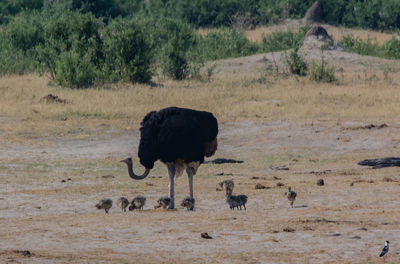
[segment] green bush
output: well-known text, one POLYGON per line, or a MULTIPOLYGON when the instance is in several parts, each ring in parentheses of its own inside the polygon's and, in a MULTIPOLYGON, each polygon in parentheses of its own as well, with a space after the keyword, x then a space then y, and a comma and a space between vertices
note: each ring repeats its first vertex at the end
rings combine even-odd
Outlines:
POLYGON ((0 75, 9 74, 22 74, 36 71, 35 70, 35 63, 31 55, 24 54, 24 52, 13 47, 8 44, 10 43, 5 40, 5 36, 0 31, 0 75))
POLYGON ((319 64, 313 60, 312 60, 309 73, 310 80, 318 82, 328 82, 326 83, 334 82, 336 79, 335 74, 334 76, 335 71, 335 67, 333 66, 327 66, 325 62, 323 56, 321 64, 319 64))
POLYGON ((197 38, 192 27, 190 25, 179 20, 171 19, 162 19, 157 22, 156 29, 152 37, 153 38, 152 43, 159 51, 156 55, 157 57, 157 61, 164 75, 179 80, 187 78, 189 74, 190 55, 189 51, 194 48, 197 42, 197 38))
POLYGON ((308 69, 306 62, 300 57, 298 53, 298 49, 295 49, 290 52, 289 57, 287 60, 289 67, 290 72, 293 74, 295 74, 301 76, 305 76, 307 73, 307 67, 308 69))
POLYGON ((16 15, 23 11, 38 10, 42 9, 44 2, 43 0, 1 0, 0 3, 0 24, 7 23, 16 15))
POLYGON ((5 35, 9 40, 10 44, 16 49, 21 51, 25 54, 37 45, 44 42, 42 19, 39 13, 35 12, 27 12, 23 13, 19 16, 14 17, 10 22, 5 29, 5 35))
POLYGON ((98 70, 93 64, 91 60, 90 55, 87 54, 83 56, 74 50, 66 51, 60 53, 57 60, 56 59, 55 72, 57 73, 55 76, 55 81, 60 85, 65 87, 78 88, 86 88, 94 84, 98 74, 98 70))
POLYGON ((59 16, 54 15, 46 19, 46 22, 43 27, 44 31, 44 43, 36 46, 37 59, 42 72, 50 72, 51 76, 58 83, 63 86, 79 88, 80 87, 87 87, 93 83, 95 79, 102 75, 100 73, 104 60, 104 53, 102 49, 102 40, 100 34, 102 27, 102 23, 90 14, 82 14, 68 11, 59 16), (78 74, 74 80, 73 74, 78 74))
POLYGON ((262 35, 262 52, 271 52, 285 50, 299 47, 302 45, 305 35, 310 28, 309 26, 299 28, 298 32, 286 31, 277 31, 272 33, 268 35, 262 35))
POLYGON ((369 38, 365 41, 360 39, 361 38, 356 38, 350 35, 348 36, 344 36, 340 42, 340 43, 344 48, 362 55, 377 56, 382 56, 382 54, 378 44, 377 43, 376 39, 373 39, 369 38))
POLYGON ((19 16, 12 18, 10 22, 4 30, 0 30, 0 74, 5 74, 16 73, 20 74, 35 71, 35 46, 44 42, 42 23, 40 13, 36 12, 26 12, 19 16))
POLYGON ((365 55, 381 57, 389 59, 400 59, 400 40, 394 37, 386 42, 380 47, 376 39, 372 39, 368 38, 367 40, 363 40, 359 38, 356 38, 352 36, 344 36, 340 42, 343 47, 353 52, 357 53, 361 55, 365 55))
POLYGON ((195 51, 197 57, 201 58, 205 61, 209 60, 213 60, 225 58, 240 57, 254 54, 260 51, 259 46, 255 43, 250 42, 246 37, 244 33, 231 29, 224 28, 224 29, 217 31, 208 33, 206 36, 199 38, 199 41, 195 51))
POLYGON ((146 37, 146 33, 141 25, 133 20, 126 20, 118 19, 113 21, 105 28, 104 35, 105 70, 107 77, 110 81, 123 80, 129 80, 133 82, 149 82, 152 77, 151 65, 153 61, 153 55, 154 51, 150 44, 150 42, 146 37))
POLYGON ((384 52, 384 56, 385 58, 394 59, 400 59, 400 40, 394 37, 391 37, 393 38, 387 41, 383 44, 382 48, 384 52))

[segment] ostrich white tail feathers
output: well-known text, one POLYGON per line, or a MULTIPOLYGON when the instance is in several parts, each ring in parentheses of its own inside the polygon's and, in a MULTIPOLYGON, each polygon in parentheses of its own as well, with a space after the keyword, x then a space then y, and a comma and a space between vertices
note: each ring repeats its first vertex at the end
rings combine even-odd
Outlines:
POLYGON ((127 158, 122 160, 119 162, 123 162, 127 164, 128 169, 128 173, 131 178, 137 180, 141 180, 147 177, 151 169, 147 168, 146 168, 145 172, 141 175, 138 175, 134 173, 133 168, 133 162, 131 157, 129 157, 127 158))

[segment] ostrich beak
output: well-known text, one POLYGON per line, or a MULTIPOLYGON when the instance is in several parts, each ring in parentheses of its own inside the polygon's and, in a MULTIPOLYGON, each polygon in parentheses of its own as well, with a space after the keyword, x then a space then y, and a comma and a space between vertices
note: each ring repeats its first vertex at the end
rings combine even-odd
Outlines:
POLYGON ((125 159, 119 161, 122 162, 126 163, 128 161, 125 159))

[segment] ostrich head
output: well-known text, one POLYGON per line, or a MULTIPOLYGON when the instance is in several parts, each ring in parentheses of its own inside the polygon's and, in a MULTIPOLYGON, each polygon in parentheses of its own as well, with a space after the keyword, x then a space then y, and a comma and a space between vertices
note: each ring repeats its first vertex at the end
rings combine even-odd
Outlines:
POLYGON ((133 162, 131 157, 128 157, 124 159, 119 162, 123 162, 127 164, 129 176, 133 179, 138 180, 145 179, 143 178, 147 177, 151 169, 147 168, 146 168, 145 172, 141 175, 136 175, 133 171, 133 162))
POLYGON ((220 182, 217 184, 216 191, 222 191, 223 189, 224 182, 222 182, 224 181, 220 182))

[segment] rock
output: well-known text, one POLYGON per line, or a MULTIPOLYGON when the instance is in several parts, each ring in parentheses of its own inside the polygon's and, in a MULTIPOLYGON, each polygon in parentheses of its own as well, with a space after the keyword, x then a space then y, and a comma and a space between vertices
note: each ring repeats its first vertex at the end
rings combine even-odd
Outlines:
POLYGON ((320 186, 324 186, 324 180, 323 179, 320 179, 317 181, 317 185, 320 186))

